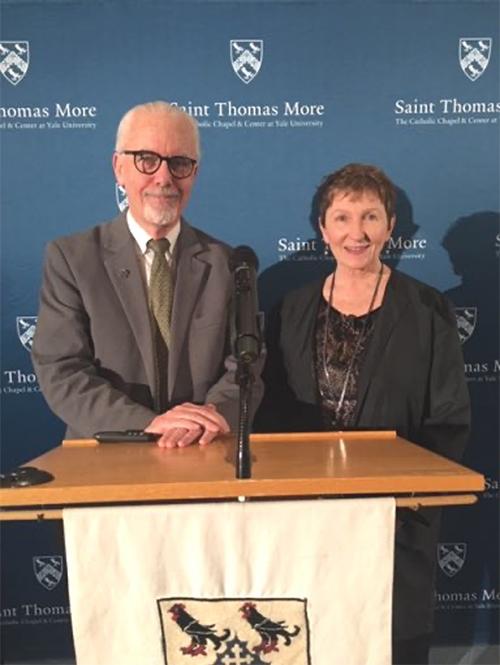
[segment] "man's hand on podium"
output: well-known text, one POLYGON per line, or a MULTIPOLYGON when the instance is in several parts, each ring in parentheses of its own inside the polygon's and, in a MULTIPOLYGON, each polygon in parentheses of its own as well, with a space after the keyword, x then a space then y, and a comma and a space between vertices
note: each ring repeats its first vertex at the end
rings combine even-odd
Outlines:
POLYGON ((229 425, 213 404, 199 405, 186 402, 177 406, 154 418, 144 431, 162 434, 156 443, 161 447, 171 448, 178 447, 184 447, 196 442, 202 445, 209 444, 216 436, 230 432, 229 425))

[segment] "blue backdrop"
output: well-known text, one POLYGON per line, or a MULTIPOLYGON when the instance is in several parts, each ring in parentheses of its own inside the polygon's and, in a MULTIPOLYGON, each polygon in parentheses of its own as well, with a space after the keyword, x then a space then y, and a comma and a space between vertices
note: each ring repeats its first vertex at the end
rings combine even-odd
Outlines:
MULTIPOLYGON (((186 217, 196 225, 232 244, 252 244, 260 259, 261 306, 265 310, 285 291, 329 269, 310 221, 313 192, 324 175, 350 161, 372 162, 382 167, 399 187, 398 224, 386 253, 388 263, 447 292, 455 304, 473 405, 473 433, 465 462, 486 475, 488 490, 474 507, 448 509, 438 557, 437 643, 498 643, 498 532, 499 264, 500 242, 499 205, 499 2, 250 2, 175 2, 148 0, 78 0, 44 1, 1 0, 0 67, 2 314, 1 354, 2 468, 9 469, 60 443, 64 427, 49 411, 39 391, 30 358, 30 343, 36 322, 43 249, 49 239, 81 230, 114 216, 121 200, 110 165, 115 129, 121 115, 135 103, 163 98, 186 107, 200 121, 203 153, 200 175, 186 217)), ((3 525, 3 607, 1 612, 4 652, 8 656, 68 653, 71 647, 61 525, 3 525), (43 573, 48 556, 53 560, 51 577, 43 573)))

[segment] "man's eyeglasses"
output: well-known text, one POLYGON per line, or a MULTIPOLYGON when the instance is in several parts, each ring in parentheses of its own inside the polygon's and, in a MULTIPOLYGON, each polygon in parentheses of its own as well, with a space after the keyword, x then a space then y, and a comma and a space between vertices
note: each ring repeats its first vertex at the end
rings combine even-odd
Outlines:
POLYGON ((154 151, 136 150, 122 150, 117 152, 120 154, 133 155, 134 159, 134 164, 138 171, 144 174, 151 175, 158 171, 161 165, 162 161, 165 161, 172 176, 178 179, 188 178, 194 171, 197 161, 188 157, 182 156, 162 156, 154 151))

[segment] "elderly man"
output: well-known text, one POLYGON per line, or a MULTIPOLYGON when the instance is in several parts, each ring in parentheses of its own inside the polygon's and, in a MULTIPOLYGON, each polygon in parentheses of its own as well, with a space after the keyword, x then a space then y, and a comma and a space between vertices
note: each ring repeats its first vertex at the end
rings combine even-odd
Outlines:
MULTIPOLYGON (((117 182, 126 189, 129 210, 110 222, 48 244, 37 329, 33 346, 33 358, 42 391, 50 407, 68 426, 66 438, 90 437, 98 430, 142 429, 160 434, 159 446, 170 447, 209 443, 216 436, 236 428, 238 409, 238 389, 234 381, 235 364, 228 351, 228 317, 232 289, 228 261, 229 247, 186 223, 181 215, 188 202, 199 167, 199 139, 196 121, 179 109, 161 101, 136 106, 123 117, 118 128, 113 167, 117 182)), ((261 389, 257 381, 256 398, 261 389)))

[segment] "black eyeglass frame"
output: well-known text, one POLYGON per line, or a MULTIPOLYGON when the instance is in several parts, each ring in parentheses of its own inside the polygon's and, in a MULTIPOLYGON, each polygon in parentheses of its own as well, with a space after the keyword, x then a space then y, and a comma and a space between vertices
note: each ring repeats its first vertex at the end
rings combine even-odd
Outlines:
POLYGON ((184 179, 190 177, 193 173, 197 165, 198 161, 183 155, 165 156, 160 155, 160 154, 150 150, 122 150, 117 152, 117 154, 132 155, 134 158, 134 167, 141 173, 148 175, 152 175, 158 171, 163 161, 165 161, 171 176, 177 179, 184 179), (145 155, 151 155, 159 159, 158 164, 154 170, 150 171, 145 171, 138 166, 138 158, 145 155), (172 160, 182 159, 189 163, 191 167, 189 173, 180 176, 175 173, 172 167, 172 160))

